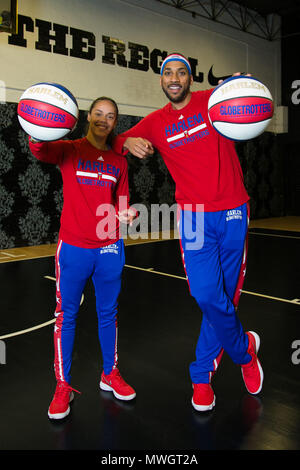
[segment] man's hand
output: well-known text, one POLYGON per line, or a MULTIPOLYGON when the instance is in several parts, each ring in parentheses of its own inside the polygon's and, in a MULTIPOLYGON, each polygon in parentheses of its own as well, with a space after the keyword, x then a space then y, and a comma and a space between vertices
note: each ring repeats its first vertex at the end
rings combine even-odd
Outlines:
MULTIPOLYGON (((250 74, 246 74, 238 72, 235 73, 231 76, 239 76, 241 75, 246 76, 253 76, 250 74)), ((223 83, 224 80, 219 80, 218 83, 219 84, 223 83)))
POLYGON ((123 146, 126 149, 133 155, 141 159, 147 158, 148 156, 153 154, 154 153, 154 149, 151 143, 151 142, 146 139, 139 137, 138 138, 132 137, 128 137, 125 142, 123 146))
POLYGON ((39 140, 38 140, 32 137, 33 136, 27 136, 29 137, 29 141, 33 143, 40 143, 43 141, 39 140))

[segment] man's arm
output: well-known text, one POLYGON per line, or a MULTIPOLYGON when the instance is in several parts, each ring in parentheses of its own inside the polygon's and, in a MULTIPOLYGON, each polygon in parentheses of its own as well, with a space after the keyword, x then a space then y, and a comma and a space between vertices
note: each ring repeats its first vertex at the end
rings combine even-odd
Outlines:
POLYGON ((113 144, 113 150, 117 153, 121 154, 125 154, 128 152, 137 157, 143 159, 154 153, 154 149, 152 143, 152 138, 151 133, 152 127, 150 118, 147 116, 129 130, 115 137, 113 144))
POLYGON ((117 186, 115 195, 116 199, 116 208, 117 212, 116 216, 120 222, 132 225, 133 220, 138 216, 136 209, 130 207, 129 200, 130 196, 129 192, 128 173, 128 164, 126 159, 122 159, 124 160, 123 168, 121 171, 120 178, 117 186))
POLYGON ((141 159, 147 158, 148 156, 153 154, 154 153, 154 149, 151 142, 148 140, 144 138, 140 137, 127 137, 123 144, 123 149, 127 150, 128 151, 135 156, 141 159))

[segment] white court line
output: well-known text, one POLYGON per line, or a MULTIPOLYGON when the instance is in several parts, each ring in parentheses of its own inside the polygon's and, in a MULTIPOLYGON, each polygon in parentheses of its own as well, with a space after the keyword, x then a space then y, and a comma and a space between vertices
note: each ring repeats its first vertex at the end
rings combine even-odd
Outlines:
MULTIPOLYGON (((249 291, 242 290, 241 292, 247 294, 260 297, 282 302, 289 303, 300 306, 300 299, 296 299, 290 300, 267 295, 253 292, 249 291)), ((160 275, 176 278, 184 280, 188 279, 185 277, 161 272, 153 270, 153 268, 143 268, 124 264, 126 265, 124 266, 133 269, 135 269, 144 271, 149 272, 160 275)))
MULTIPOLYGON (((282 302, 300 306, 300 299, 296 299, 290 300, 262 294, 249 291, 242 290, 241 292, 245 294, 256 296, 282 302)), ((157 271, 152 268, 144 268, 125 264, 125 267, 132 269, 138 270, 155 274, 173 278, 181 279, 186 281, 188 279, 185 277, 176 275, 157 271)), ((13 333, 2 336, 0 336, 0 340, 30 332, 49 325, 55 322, 57 320, 52 318, 52 320, 28 329, 13 333)), ((50 280, 56 281, 56 277, 47 276, 43 277, 50 280)), ((82 304, 84 295, 82 296, 81 303, 82 304)))
POLYGON ((249 229, 249 234, 254 235, 259 235, 272 237, 283 238, 296 239, 300 239, 300 236, 284 235, 274 234, 259 232, 253 232, 250 230, 249 229))
POLYGON ((152 268, 145 268, 134 266, 129 265, 125 264, 125 267, 138 270, 150 272, 156 274, 165 276, 169 277, 176 278, 184 280, 187 280, 187 278, 185 277, 175 275, 166 273, 161 273, 163 272, 156 271, 152 268))
MULTIPOLYGON (((0 340, 12 337, 30 332, 44 327, 56 322, 56 318, 53 319, 39 325, 29 328, 16 332, 1 336, 0 335, 0 340)), ((56 281, 56 278, 54 277, 48 276, 44 276, 44 278, 54 281, 56 281)), ((84 300, 84 294, 82 294, 80 305, 82 305, 82 304, 84 300)))
POLYGON ((1 251, 0 254, 3 255, 14 258, 18 257, 22 257, 26 255, 25 254, 21 254, 17 255, 10 253, 1 251))
POLYGON ((24 257, 27 255, 23 254, 16 255, 14 254, 1 251, 0 253, 1 257, 0 255, 0 260, 5 260, 12 259, 16 260, 14 259, 24 257))
POLYGON ((36 326, 16 332, 1 336, 0 335, 0 340, 27 333, 44 327, 49 325, 55 322, 55 319, 52 319, 52 320, 36 326))

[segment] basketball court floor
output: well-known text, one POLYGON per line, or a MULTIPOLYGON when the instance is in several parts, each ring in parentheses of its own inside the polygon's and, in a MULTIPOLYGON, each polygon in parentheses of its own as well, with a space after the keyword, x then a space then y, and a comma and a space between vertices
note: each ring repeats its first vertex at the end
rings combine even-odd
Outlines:
POLYGON ((175 452, 210 450, 300 450, 300 269, 299 264, 300 228, 299 218, 293 220, 291 225, 271 226, 269 221, 253 223, 250 230, 247 274, 239 307, 239 315, 245 329, 251 329, 259 333, 261 340, 260 358, 265 374, 264 387, 259 396, 251 396, 246 392, 239 367, 233 364, 225 354, 213 382, 217 405, 212 412, 197 413, 191 406, 192 390, 188 370, 189 363, 194 359, 194 350, 200 327, 201 313, 189 292, 181 261, 177 239, 127 244, 123 286, 119 301, 119 368, 125 379, 136 389, 137 395, 134 401, 125 403, 113 398, 112 394, 100 391, 101 355, 98 340, 93 284, 87 283, 79 312, 72 370, 72 386, 82 394, 75 394, 70 415, 62 421, 53 422, 48 419, 47 410, 55 388, 53 368, 53 315, 55 304, 54 246, 6 250, 0 253, 1 286, 0 355, 0 404, 1 410, 0 451, 57 451, 61 450, 82 451, 171 451, 175 452))

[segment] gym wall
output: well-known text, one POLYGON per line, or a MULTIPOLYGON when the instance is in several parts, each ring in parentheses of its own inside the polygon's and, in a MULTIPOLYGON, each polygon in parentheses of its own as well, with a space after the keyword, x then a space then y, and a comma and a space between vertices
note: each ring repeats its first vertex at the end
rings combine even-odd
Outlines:
MULTIPOLYGON (((63 0, 19 0, 19 29, 17 34, 0 33, 1 74, 0 119, 0 248, 54 243, 57 238, 62 200, 61 176, 57 168, 37 161, 30 154, 26 137, 18 122, 16 112, 18 99, 26 88, 35 83, 45 81, 60 83, 70 89, 78 101, 80 109, 79 123, 71 138, 81 137, 85 132, 86 112, 92 100, 101 95, 112 96, 118 103, 121 115, 118 130, 122 132, 133 125, 142 117, 165 104, 166 99, 159 86, 159 69, 161 61, 170 52, 178 51, 189 57, 193 68, 194 81, 193 90, 206 89, 216 85, 218 78, 228 76, 235 72, 249 72, 267 85, 273 96, 276 109, 282 105, 281 60, 281 41, 268 41, 201 18, 195 18, 152 0, 63 0)), ((284 215, 286 208, 284 167, 281 128, 275 118, 266 132, 256 139, 237 146, 245 178, 245 183, 251 198, 251 217, 256 218, 284 215)), ((156 156, 144 162, 128 156, 131 201, 145 204, 162 203, 174 204, 174 184, 160 156, 156 156)))

